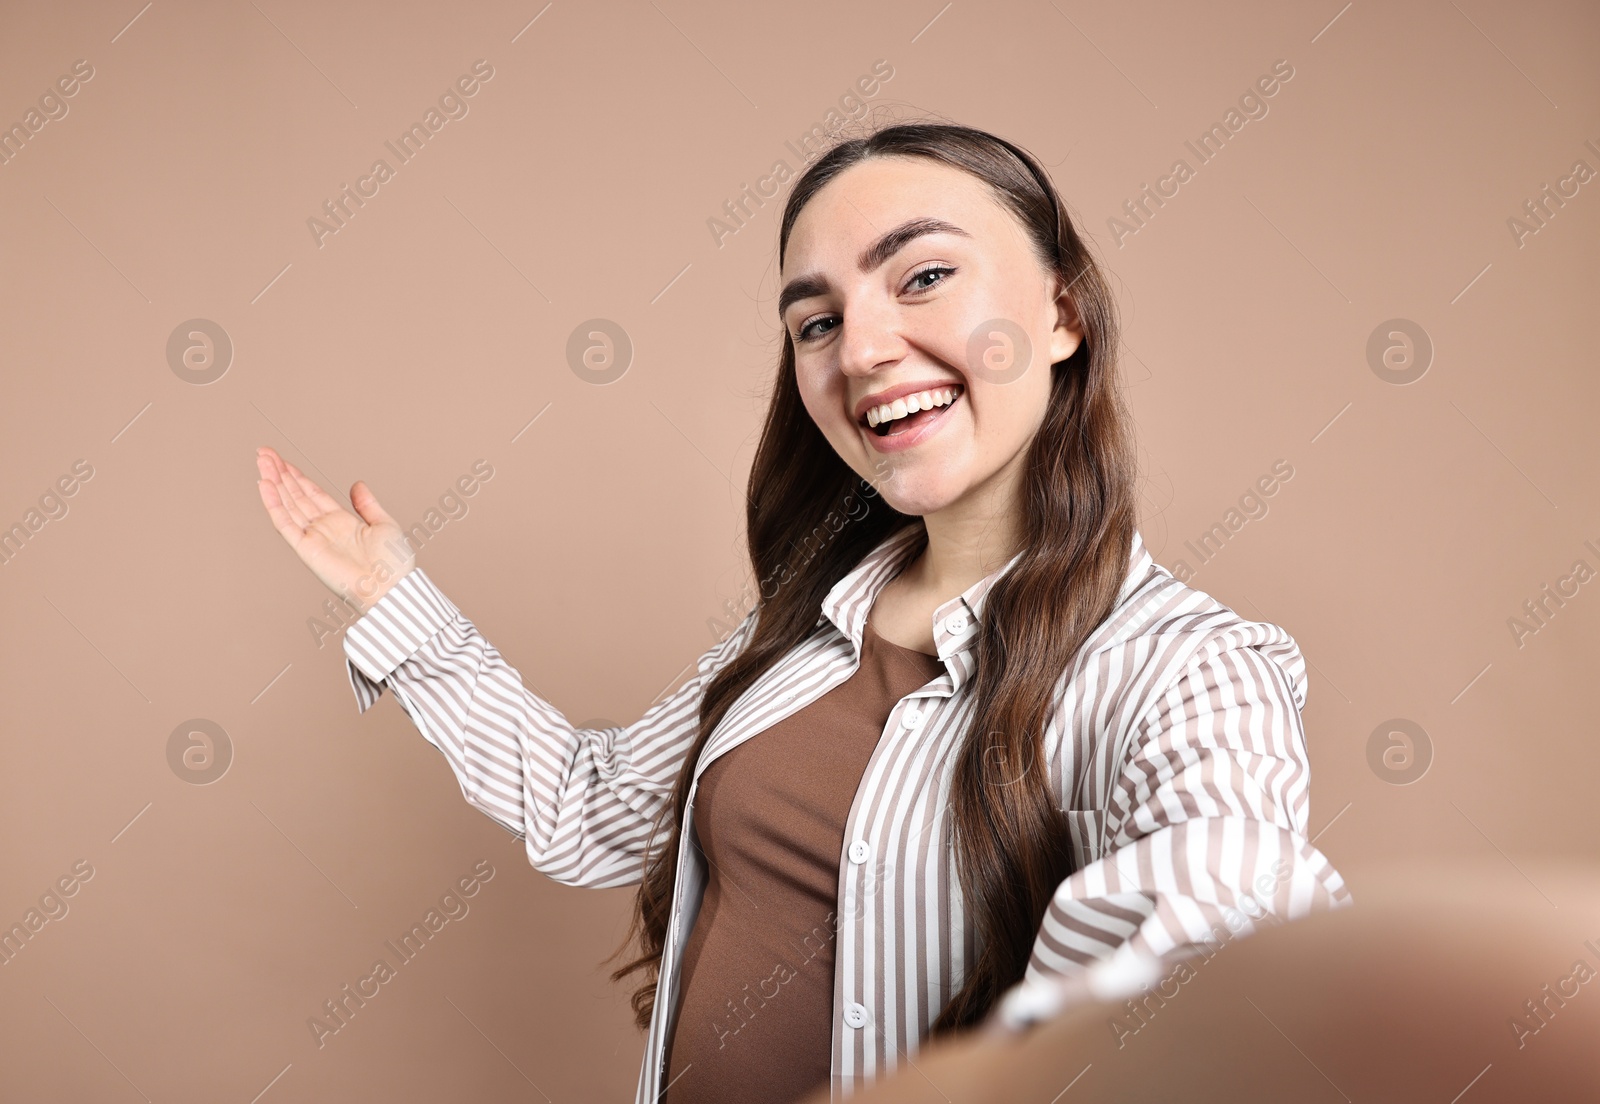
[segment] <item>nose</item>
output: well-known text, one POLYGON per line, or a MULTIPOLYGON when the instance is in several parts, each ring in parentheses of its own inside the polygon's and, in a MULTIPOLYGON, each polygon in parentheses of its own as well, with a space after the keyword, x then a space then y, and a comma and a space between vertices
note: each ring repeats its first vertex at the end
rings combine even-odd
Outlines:
POLYGON ((899 331, 900 313, 896 304, 880 296, 870 300, 865 298, 847 304, 843 316, 840 350, 840 369, 848 376, 864 377, 870 375, 884 365, 896 363, 905 357, 908 346, 899 331))

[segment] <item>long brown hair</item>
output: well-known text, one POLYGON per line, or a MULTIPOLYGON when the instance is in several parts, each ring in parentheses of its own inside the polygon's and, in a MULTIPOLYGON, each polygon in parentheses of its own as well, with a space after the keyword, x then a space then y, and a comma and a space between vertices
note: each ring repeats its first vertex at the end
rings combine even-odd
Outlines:
MULTIPOLYGON (((1114 300, 1103 274, 1079 238, 1050 179, 1034 158, 1011 143, 981 130, 945 123, 899 123, 837 143, 804 170, 787 200, 780 229, 779 268, 796 218, 819 189, 848 167, 872 157, 921 157, 965 170, 990 185, 996 198, 1021 221, 1046 272, 1056 273, 1077 311, 1085 338, 1070 357, 1054 365, 1047 415, 1028 448, 1020 500, 1021 559, 990 589, 975 644, 973 724, 960 745, 949 797, 960 886, 978 953, 930 1030, 935 1035, 978 1023, 1008 986, 1022 978, 1050 896, 1074 866, 1066 824, 1041 751, 1044 728, 1058 685, 1086 638, 1109 615, 1125 577, 1136 522, 1137 466, 1115 370, 1118 339, 1114 300)), ((618 956, 640 930, 642 954, 611 974, 614 981, 645 967, 648 979, 631 997, 638 1027, 649 1026, 677 871, 677 843, 694 768, 710 735, 732 704, 773 664, 817 630, 820 605, 832 586, 888 535, 909 524, 924 529, 907 554, 907 564, 927 545, 924 523, 875 497, 870 509, 835 533, 823 521, 864 482, 835 452, 803 406, 797 387, 792 339, 785 328, 777 381, 748 481, 747 541, 756 579, 785 578, 771 593, 762 585, 753 635, 705 688, 696 742, 684 762, 670 800, 671 831, 649 860, 637 894, 637 910, 618 956), (794 549, 818 549, 796 567, 794 549)))

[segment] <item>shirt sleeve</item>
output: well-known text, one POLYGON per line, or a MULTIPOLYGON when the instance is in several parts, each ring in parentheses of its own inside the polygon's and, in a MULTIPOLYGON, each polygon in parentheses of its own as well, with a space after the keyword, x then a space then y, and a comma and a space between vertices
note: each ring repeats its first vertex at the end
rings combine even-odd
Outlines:
POLYGON ((1197 656, 1142 718, 1104 814, 1088 814, 1083 835, 1089 861, 1060 884, 1044 914, 1023 983, 1081 975, 1092 965, 1137 970, 1129 959, 1204 952, 1257 928, 1323 909, 1353 905, 1352 896, 1332 864, 1307 839, 1309 763, 1297 699, 1283 670, 1253 646, 1235 646, 1197 656))
POLYGON ((444 754, 468 802, 524 841, 530 864, 558 882, 591 888, 637 884, 642 878, 650 833, 698 732, 700 706, 708 683, 737 653, 754 630, 756 611, 752 610, 728 637, 698 658, 696 674, 631 725, 592 729, 576 728, 557 708, 525 687, 518 673, 419 567, 411 570, 345 631, 344 644, 348 676, 361 714, 388 688, 425 739, 444 754))

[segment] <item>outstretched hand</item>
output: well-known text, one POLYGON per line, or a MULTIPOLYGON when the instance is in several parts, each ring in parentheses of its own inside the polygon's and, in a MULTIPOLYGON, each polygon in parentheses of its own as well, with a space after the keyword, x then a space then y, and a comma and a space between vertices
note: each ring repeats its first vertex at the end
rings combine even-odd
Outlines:
POLYGON ((383 508, 364 481, 357 481, 349 491, 354 514, 269 447, 260 447, 257 454, 260 496, 275 528, 310 570, 331 590, 363 613, 415 565, 415 557, 400 527, 383 508))

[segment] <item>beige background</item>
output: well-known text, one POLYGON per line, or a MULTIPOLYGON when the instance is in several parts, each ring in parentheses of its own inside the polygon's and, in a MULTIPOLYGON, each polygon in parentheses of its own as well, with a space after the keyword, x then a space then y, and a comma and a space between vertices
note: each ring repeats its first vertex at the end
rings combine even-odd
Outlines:
POLYGON ((635 720, 748 604, 740 501, 775 358, 776 197, 719 246, 706 222, 782 158, 880 59, 894 70, 867 105, 896 118, 937 116, 994 130, 1042 158, 1113 277, 1127 324, 1123 366, 1145 465, 1143 533, 1156 559, 1240 612, 1288 627, 1310 661, 1311 831, 1359 896, 1364 873, 1394 859, 1597 857, 1592 679, 1600 658, 1600 561, 1593 322, 1600 179, 1592 179, 1521 243, 1507 221, 1581 160, 1600 173, 1599 10, 1582 3, 1150 3, 704 4, 214 4, 7 4, 0 15, 0 125, 18 123, 80 58, 95 72, 0 171, 5 402, 0 405, 0 527, 22 522, 82 460, 93 473, 1 568, 1 926, 19 923, 80 862, 94 872, 0 972, 0 1099, 205 1100, 631 1100, 643 1042, 600 962, 625 931, 632 890, 580 891, 538 876, 513 838, 465 804, 453 775, 390 697, 358 718, 335 633, 319 644, 309 624, 328 595, 270 528, 255 489, 255 446, 272 445, 339 496, 364 477, 399 520, 418 523, 481 458, 495 473, 428 541, 419 561, 534 687, 579 723, 635 720), (484 859, 496 872, 430 946, 319 1049, 306 1022, 484 859), (481 58, 495 75, 320 247, 307 223, 481 58), (616 321, 635 345, 627 372, 601 387, 568 366, 568 335, 591 317, 616 321), (168 364, 169 336, 195 317, 218 323, 235 349, 226 373, 203 386, 168 364), (168 763, 169 738, 197 717, 221 726, 232 746, 226 774, 202 786, 168 763), (1185 149, 1281 58, 1295 73, 1208 164, 1185 149), (1368 360, 1369 337, 1396 317, 1424 330, 1434 350, 1422 377, 1400 385, 1368 360), (1281 460, 1294 473, 1203 567, 1187 549, 1281 460), (1402 786, 1368 758, 1398 717, 1421 727, 1431 746, 1422 777, 1402 786), (1197 171, 1137 233, 1119 238, 1107 221, 1181 157, 1197 171), (1583 560, 1585 582, 1520 644, 1509 622, 1583 560))

